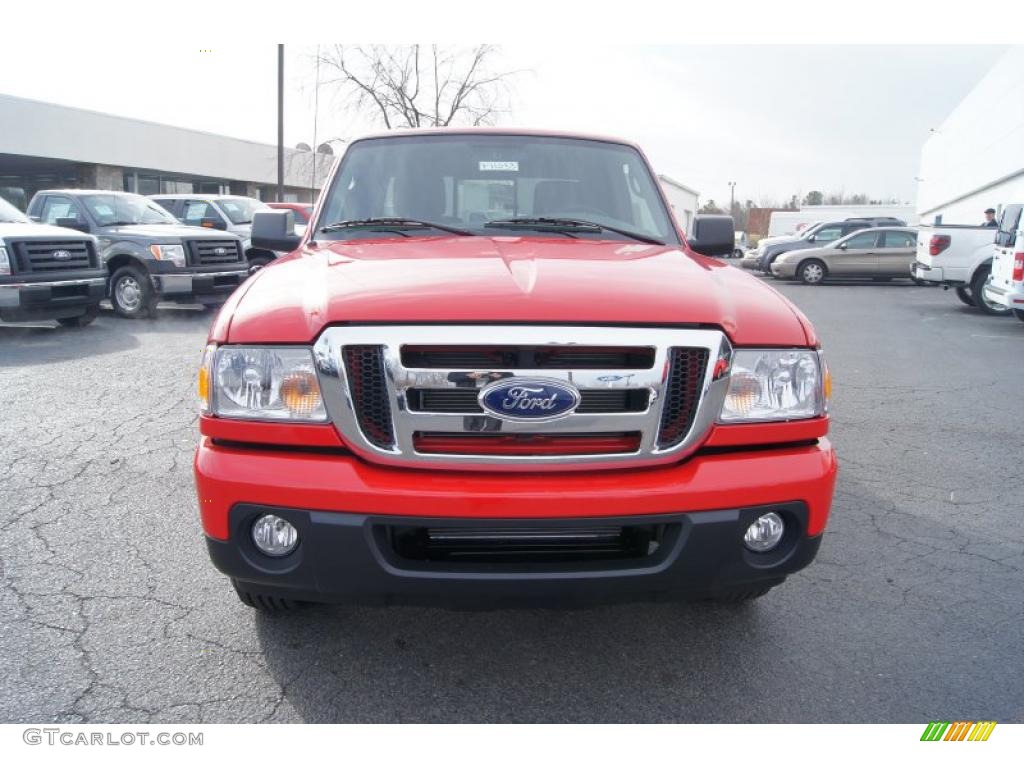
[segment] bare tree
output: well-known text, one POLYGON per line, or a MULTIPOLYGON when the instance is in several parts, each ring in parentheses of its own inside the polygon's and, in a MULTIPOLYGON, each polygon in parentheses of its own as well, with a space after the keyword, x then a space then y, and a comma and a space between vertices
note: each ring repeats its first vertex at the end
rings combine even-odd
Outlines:
POLYGON ((508 110, 509 82, 516 72, 494 70, 492 63, 498 51, 496 46, 484 44, 468 49, 415 45, 397 46, 352 46, 336 45, 320 52, 319 63, 328 74, 322 83, 335 86, 357 108, 375 113, 387 128, 446 126, 459 123, 467 123, 474 126, 492 124, 500 114, 508 110))

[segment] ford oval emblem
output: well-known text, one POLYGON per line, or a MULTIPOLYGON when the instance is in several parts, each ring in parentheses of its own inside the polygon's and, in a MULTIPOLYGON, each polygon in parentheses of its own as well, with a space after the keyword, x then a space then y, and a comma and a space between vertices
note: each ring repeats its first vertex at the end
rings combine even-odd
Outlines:
POLYGON ((52 253, 52 258, 56 260, 63 261, 69 260, 72 258, 72 254, 66 250, 57 250, 52 253))
POLYGON ((491 415, 511 421, 547 421, 570 415, 580 403, 580 392, 568 382, 547 379, 513 378, 504 379, 489 385, 481 390, 478 399, 482 408, 491 415))

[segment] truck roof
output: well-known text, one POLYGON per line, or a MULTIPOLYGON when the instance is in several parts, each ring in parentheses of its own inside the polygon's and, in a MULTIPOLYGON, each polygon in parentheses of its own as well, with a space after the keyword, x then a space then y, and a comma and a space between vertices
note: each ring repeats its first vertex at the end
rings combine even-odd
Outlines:
POLYGON ((350 145, 362 140, 414 136, 453 135, 496 135, 562 138, 588 140, 625 145, 642 152, 638 144, 632 141, 612 136, 580 132, 543 129, 497 127, 439 127, 435 128, 420 128, 398 129, 367 134, 354 139, 350 145))

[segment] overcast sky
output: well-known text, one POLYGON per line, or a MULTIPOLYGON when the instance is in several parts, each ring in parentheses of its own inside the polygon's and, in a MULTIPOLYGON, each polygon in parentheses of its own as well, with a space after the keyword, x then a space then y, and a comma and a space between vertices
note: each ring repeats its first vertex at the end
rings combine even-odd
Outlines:
MULTIPOLYGON (((781 200, 813 188, 913 200, 921 143, 1006 50, 1000 46, 845 46, 573 47, 503 46, 498 66, 521 71, 514 81, 511 113, 502 119, 503 124, 607 133, 633 139, 643 146, 657 169, 700 191, 702 200, 728 201, 728 181, 736 181, 736 199, 781 200)), ((0 46, 0 92, 267 142, 276 142, 276 51, 274 45, 200 49, 148 44, 135 56, 128 41, 115 46, 91 44, 78 53, 66 46, 28 68, 23 65, 27 51, 16 44, 0 46)), ((286 144, 314 141, 315 46, 287 48, 286 144)), ((316 138, 353 137, 373 127, 364 117, 341 108, 338 99, 322 86, 316 138)))

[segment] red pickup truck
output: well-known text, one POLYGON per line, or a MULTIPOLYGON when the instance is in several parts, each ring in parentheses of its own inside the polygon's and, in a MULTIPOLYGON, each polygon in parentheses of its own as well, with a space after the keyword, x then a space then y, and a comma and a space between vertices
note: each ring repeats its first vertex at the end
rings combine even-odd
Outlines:
POLYGON ((813 327, 789 301, 759 280, 711 257, 734 249, 732 219, 698 218, 689 239, 681 232, 640 148, 615 139, 545 132, 447 129, 388 133, 353 141, 333 173, 301 242, 286 225, 285 212, 256 213, 252 241, 288 255, 250 277, 227 301, 212 326, 198 378, 202 409, 194 475, 210 558, 231 579, 243 603, 266 611, 284 610, 305 602, 517 602, 672 598, 752 599, 813 561, 827 523, 837 464, 827 433, 830 379, 813 327))

